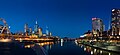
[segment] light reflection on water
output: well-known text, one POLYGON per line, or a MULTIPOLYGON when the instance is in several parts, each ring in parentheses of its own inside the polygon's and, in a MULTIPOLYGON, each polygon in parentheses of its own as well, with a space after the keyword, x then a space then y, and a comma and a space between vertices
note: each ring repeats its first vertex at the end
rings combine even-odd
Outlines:
POLYGON ((24 46, 26 48, 31 48, 35 46, 35 44, 29 44, 24 46))
MULTIPOLYGON (((42 47, 46 45, 50 45, 50 48, 53 46, 51 45, 55 43, 53 42, 45 42, 41 43, 35 43, 42 47)), ((24 47, 27 48, 31 48, 35 46, 35 44, 25 44, 24 47)))
POLYGON ((54 42, 45 42, 41 43, 35 43, 41 46, 50 45, 54 44, 54 42))
POLYGON ((28 43, 24 44, 24 48, 29 48, 29 49, 33 49, 36 52, 37 55, 48 55, 46 50, 43 48, 43 46, 48 46, 47 48, 51 48, 53 43, 54 44, 53 42, 43 42, 43 43, 30 43, 28 42, 28 43), (49 45, 49 46, 48 45, 49 45))
MULTIPOLYGON (((68 43, 70 44, 64 42, 55 42, 57 43, 53 42, 46 42, 42 43, 35 43, 37 44, 41 47, 43 47, 46 51, 50 52, 50 55, 57 54, 59 55, 61 53, 58 53, 62 51, 58 49, 61 48, 63 48, 63 51, 67 49, 68 49, 67 51, 70 52, 72 51, 71 50, 69 50, 71 48, 67 48, 68 44, 69 45, 73 46, 73 49, 75 46, 76 49, 71 52, 74 52, 73 51, 77 53, 78 52, 80 52, 77 50, 83 51, 81 52, 85 52, 89 55, 119 55, 119 54, 111 52, 105 51, 98 49, 97 49, 87 46, 80 44, 72 44, 68 43), (51 53, 51 52, 55 51, 53 50, 57 50, 53 53, 51 53), (64 43, 64 45, 62 44, 64 43), (67 46, 65 45, 67 44, 67 46), (65 46, 66 46, 67 47, 65 47, 65 46), (78 46, 78 47, 77 48, 77 46, 78 46), (51 49, 52 49, 52 50, 51 51, 51 49), (80 49, 81 49, 82 50, 80 50, 80 49)), ((34 44, 28 44, 30 45, 25 45, 25 48, 31 48, 35 46, 34 44)), ((63 52, 65 53, 61 55, 66 55, 67 52, 63 52)), ((87 54, 82 54, 85 55, 87 54)), ((79 55, 81 54, 77 54, 79 55)), ((71 41, 71 43, 72 43, 72 42, 71 41)), ((49 54, 48 53, 48 55, 49 55, 49 54)), ((70 55, 70 54, 69 53, 69 55, 70 55)))
POLYGON ((78 46, 82 48, 83 48, 84 52, 85 50, 86 52, 91 54, 92 55, 120 55, 116 53, 115 53, 102 50, 93 48, 91 47, 80 44, 78 46))

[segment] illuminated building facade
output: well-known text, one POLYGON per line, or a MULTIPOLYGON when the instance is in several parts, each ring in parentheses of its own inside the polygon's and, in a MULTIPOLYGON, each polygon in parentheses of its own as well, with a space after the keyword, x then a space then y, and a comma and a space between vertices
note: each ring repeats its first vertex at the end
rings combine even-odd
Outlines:
POLYGON ((46 36, 49 36, 49 33, 48 26, 46 26, 46 36))
POLYGON ((112 19, 111 23, 112 35, 115 36, 120 35, 120 9, 112 9, 112 16, 111 14, 112 19))
POLYGON ((25 24, 24 29, 25 35, 28 35, 29 31, 28 24, 25 24))
POLYGON ((43 34, 42 33, 42 28, 38 28, 38 34, 40 38, 43 34))
POLYGON ((29 31, 29 35, 32 35, 32 28, 30 26, 29 31))
POLYGON ((104 26, 102 20, 98 18, 92 18, 92 31, 94 36, 102 36, 102 32, 104 31, 104 26))
POLYGON ((37 20, 34 27, 34 33, 36 34, 38 32, 38 28, 39 26, 37 20))

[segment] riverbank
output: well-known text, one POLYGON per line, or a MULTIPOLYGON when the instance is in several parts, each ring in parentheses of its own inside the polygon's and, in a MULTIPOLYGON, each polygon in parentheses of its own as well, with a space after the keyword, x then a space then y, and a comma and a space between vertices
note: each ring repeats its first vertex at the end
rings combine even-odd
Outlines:
POLYGON ((86 42, 77 42, 78 44, 82 44, 88 46, 98 49, 107 51, 116 53, 120 53, 120 46, 114 45, 106 45, 109 43, 97 43, 99 42, 92 44, 94 43, 86 42))

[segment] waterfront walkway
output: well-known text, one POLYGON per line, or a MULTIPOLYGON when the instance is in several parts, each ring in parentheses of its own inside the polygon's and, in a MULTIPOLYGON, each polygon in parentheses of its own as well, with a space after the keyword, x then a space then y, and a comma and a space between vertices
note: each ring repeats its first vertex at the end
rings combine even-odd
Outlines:
POLYGON ((37 55, 47 55, 47 53, 44 48, 36 44, 35 45, 35 46, 31 48, 36 52, 37 55))
POLYGON ((104 50, 113 52, 120 53, 120 46, 101 46, 93 45, 92 47, 98 48, 104 50))
MULTIPOLYGON (((103 50, 112 52, 119 53, 120 53, 120 46, 114 45, 107 45, 103 43, 91 44, 88 42, 84 43, 80 43, 91 47, 92 47, 103 50)), ((78 41, 78 43, 79 43, 79 42, 78 41)))

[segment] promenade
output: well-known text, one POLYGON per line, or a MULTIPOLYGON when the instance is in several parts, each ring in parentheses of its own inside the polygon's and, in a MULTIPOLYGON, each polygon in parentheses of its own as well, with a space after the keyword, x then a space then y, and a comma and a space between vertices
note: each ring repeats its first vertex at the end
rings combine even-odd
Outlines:
POLYGON ((85 42, 78 42, 79 44, 83 44, 91 47, 103 50, 111 52, 120 53, 120 48, 119 44, 118 44, 110 43, 112 44, 103 42, 99 43, 100 42, 95 43, 85 42))

